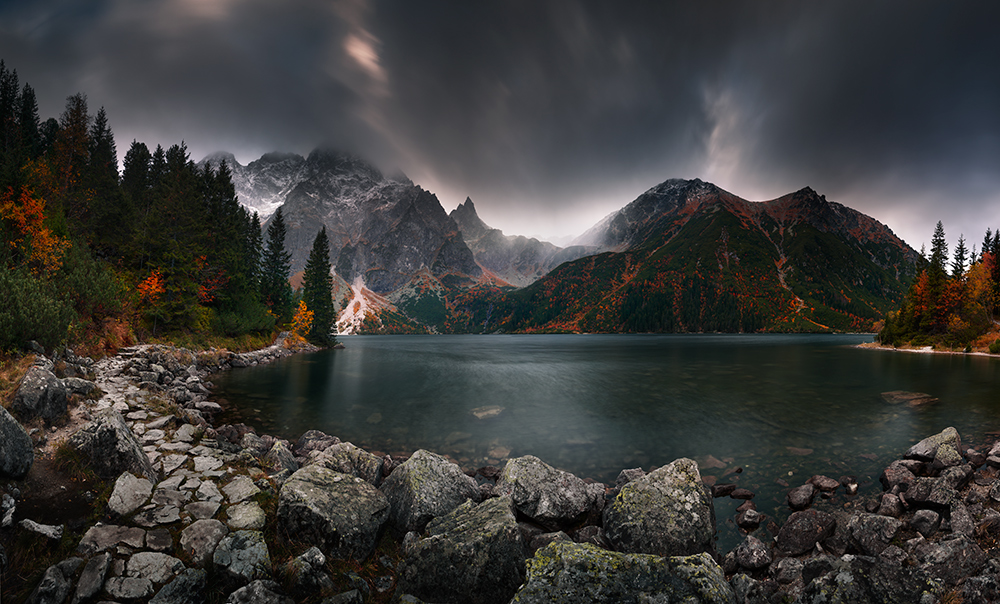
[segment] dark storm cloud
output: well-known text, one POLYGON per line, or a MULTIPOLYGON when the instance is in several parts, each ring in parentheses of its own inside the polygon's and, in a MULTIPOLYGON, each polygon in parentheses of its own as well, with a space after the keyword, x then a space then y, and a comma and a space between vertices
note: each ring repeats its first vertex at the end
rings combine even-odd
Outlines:
POLYGON ((516 232, 575 233, 667 177, 701 177, 749 199, 765 199, 807 186, 883 220, 915 246, 927 240, 936 219, 943 219, 953 239, 961 231, 975 242, 987 225, 1000 225, 1000 43, 992 30, 1000 14, 994 3, 868 2, 465 2, 374 2, 363 0, 179 0, 80 2, 42 0, 0 8, 0 56, 36 87, 45 116, 57 114, 66 95, 85 91, 93 107, 106 106, 122 147, 133 138, 166 145, 184 138, 195 158, 220 148, 234 151, 243 162, 272 149, 306 152, 323 141, 399 166, 451 206, 470 194, 487 221, 516 232))

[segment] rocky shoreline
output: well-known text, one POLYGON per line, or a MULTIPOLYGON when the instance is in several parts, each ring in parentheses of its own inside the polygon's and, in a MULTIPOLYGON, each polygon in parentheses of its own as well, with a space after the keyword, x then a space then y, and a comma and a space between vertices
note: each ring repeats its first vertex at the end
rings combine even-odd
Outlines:
MULTIPOLYGON (((16 394, 12 411, 25 421, 60 422, 68 412, 81 423, 61 447, 103 481, 105 493, 93 496, 91 521, 76 527, 40 524, 19 514, 16 480, 24 477, 46 432, 30 434, 6 411, 0 412, 0 474, 6 482, 0 513, 6 533, 60 543, 72 537, 72 554, 49 567, 25 601, 33 603, 134 602, 170 603, 231 602, 414 603, 657 602, 714 603, 947 602, 1000 602, 1000 442, 985 453, 964 446, 953 428, 918 442, 882 472, 883 494, 874 498, 857 497, 853 480, 815 476, 787 493, 791 514, 781 527, 755 509, 752 493, 733 484, 705 485, 695 461, 680 458, 652 471, 624 469, 613 486, 583 480, 531 456, 510 459, 502 466, 464 470, 444 457, 421 449, 406 459, 378 456, 320 431, 309 431, 293 442, 258 434, 245 425, 214 425, 220 406, 208 399, 213 372, 262 363, 293 353, 280 341, 254 353, 195 352, 164 346, 136 346, 97 362, 67 353, 51 359, 39 356, 16 394), (716 552, 716 497, 742 499, 735 520, 745 537, 731 552, 716 552), (840 491, 848 498, 843 508, 820 511, 813 503, 840 491)), ((4 573, 14 540, 0 544, 0 572, 4 573)))

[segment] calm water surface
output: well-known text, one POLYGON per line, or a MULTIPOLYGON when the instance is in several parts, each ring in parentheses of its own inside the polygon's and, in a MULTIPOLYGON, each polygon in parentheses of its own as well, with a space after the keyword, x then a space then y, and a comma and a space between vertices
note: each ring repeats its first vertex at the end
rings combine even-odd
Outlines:
MULTIPOLYGON (((499 463, 502 458, 531 454, 577 475, 612 483, 622 468, 660 466, 682 456, 697 459, 707 474, 756 490, 758 508, 781 519, 787 514, 779 479, 797 486, 813 474, 854 475, 877 484, 878 472, 913 442, 953 425, 971 445, 991 443, 1000 427, 1000 398, 995 387, 1000 373, 1000 360, 974 356, 911 354, 852 348, 872 337, 860 335, 509 335, 497 336, 342 336, 346 349, 294 356, 266 366, 241 369, 214 376, 215 392, 229 410, 223 422, 245 421, 260 431, 293 439, 313 427, 373 451, 406 454, 421 447, 449 455, 468 468, 499 463), (892 390, 923 391, 941 399, 937 404, 920 408, 886 404, 880 393, 892 390), (479 420, 470 411, 485 406, 504 407, 498 417, 479 420)), ((729 500, 716 500, 720 527, 731 513, 729 500)))

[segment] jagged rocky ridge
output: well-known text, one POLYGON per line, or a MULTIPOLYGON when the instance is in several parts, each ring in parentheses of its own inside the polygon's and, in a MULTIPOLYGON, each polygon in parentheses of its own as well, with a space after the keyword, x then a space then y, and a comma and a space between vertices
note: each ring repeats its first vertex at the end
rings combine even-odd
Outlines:
MULTIPOLYGON (((94 379, 50 384, 46 389, 75 388, 90 397, 83 408, 93 419, 69 441, 113 486, 107 499, 94 502, 105 521, 74 534, 75 555, 49 568, 28 602, 109 600, 143 602, 259 601, 398 602, 702 602, 709 603, 946 602, 985 603, 1000 599, 1000 441, 987 454, 965 447, 953 427, 918 442, 883 471, 883 495, 861 500, 852 481, 816 476, 789 491, 788 504, 795 511, 780 528, 754 509, 752 493, 733 484, 705 487, 695 462, 681 458, 653 471, 623 470, 614 486, 585 481, 530 456, 509 459, 504 466, 465 471, 439 455, 421 450, 405 460, 377 456, 318 431, 308 431, 295 443, 257 434, 244 425, 213 427, 207 420, 219 409, 204 398, 211 372, 288 354, 280 345, 251 355, 201 354, 169 347, 139 346, 98 363, 67 354, 60 363, 94 379), (714 551, 715 497, 743 499, 735 522, 747 532, 744 542, 728 553, 714 551), (847 506, 812 508, 817 496, 845 489, 847 506), (373 553, 384 533, 398 544, 398 554, 373 553), (367 567, 366 578, 332 561, 347 558, 367 567), (277 548, 290 550, 289 560, 275 560, 277 548)), ((4 526, 57 541, 66 527, 40 525, 18 515, 15 501, 7 493, 3 498, 4 526)), ((55 367, 42 357, 37 365, 47 372, 55 367)))

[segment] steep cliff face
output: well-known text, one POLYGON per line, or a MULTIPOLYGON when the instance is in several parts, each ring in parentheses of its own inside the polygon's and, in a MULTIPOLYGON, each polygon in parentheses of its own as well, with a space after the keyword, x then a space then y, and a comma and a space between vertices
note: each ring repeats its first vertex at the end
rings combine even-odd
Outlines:
POLYGON ((303 269, 316 233, 325 225, 331 245, 331 260, 338 275, 350 284, 359 276, 368 290, 381 294, 390 292, 406 284, 424 267, 437 277, 471 283, 483 273, 462 238, 456 225, 433 194, 415 185, 404 177, 389 179, 373 166, 357 157, 328 150, 315 150, 306 158, 292 154, 268 154, 243 167, 230 156, 216 155, 208 161, 226 160, 232 168, 239 199, 246 206, 268 217, 281 205, 287 227, 286 248, 292 255, 292 272, 303 269))
MULTIPOLYGON (((901 299, 915 271, 918 254, 878 221, 832 201, 807 188, 768 202, 750 202, 702 181, 669 180, 649 190, 623 209, 608 216, 576 241, 598 246, 606 252, 564 264, 526 288, 502 295, 502 305, 490 299, 488 311, 498 329, 516 331, 551 330, 631 332, 722 331, 800 331, 867 330, 901 299)), ((463 310, 475 326, 487 312, 486 300, 470 299, 463 310)))
POLYGON ((561 263, 577 259, 596 251, 593 246, 573 246, 562 248, 548 242, 522 236, 504 235, 500 230, 488 226, 479 216, 471 199, 465 201, 449 214, 459 227, 465 242, 471 250, 478 264, 501 280, 518 287, 523 287, 539 279, 561 263))

